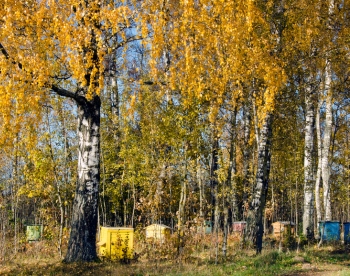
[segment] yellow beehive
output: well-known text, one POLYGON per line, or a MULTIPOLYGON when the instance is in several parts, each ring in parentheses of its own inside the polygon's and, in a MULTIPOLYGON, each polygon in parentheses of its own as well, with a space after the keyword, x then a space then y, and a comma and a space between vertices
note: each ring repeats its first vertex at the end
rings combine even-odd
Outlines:
POLYGON ((295 224, 287 221, 278 221, 274 223, 272 223, 274 235, 276 238, 280 238, 281 236, 282 240, 287 234, 287 230, 290 225, 291 229, 291 235, 295 236, 295 224))
POLYGON ((153 224, 146 227, 145 226, 146 232, 146 239, 155 239, 164 241, 166 239, 170 238, 171 230, 172 228, 169 227, 161 224, 153 224))
POLYGON ((99 251, 101 255, 113 259, 133 259, 133 240, 134 228, 119 227, 121 228, 111 227, 101 227, 101 234, 100 241, 96 244, 100 247, 99 251))

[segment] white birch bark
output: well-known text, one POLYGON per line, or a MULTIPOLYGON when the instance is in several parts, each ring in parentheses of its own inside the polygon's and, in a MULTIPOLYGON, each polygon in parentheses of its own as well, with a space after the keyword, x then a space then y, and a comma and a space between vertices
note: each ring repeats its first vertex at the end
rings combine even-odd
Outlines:
POLYGON ((260 135, 257 170, 255 184, 252 194, 252 199, 249 208, 247 219, 247 225, 245 231, 244 240, 251 242, 256 245, 258 253, 261 253, 262 248, 263 226, 263 211, 265 207, 268 186, 271 161, 271 144, 272 128, 273 116, 271 113, 267 113, 265 119, 262 129, 260 135))
MULTIPOLYGON (((227 194, 228 190, 233 191, 232 197, 236 199, 235 190, 235 181, 232 181, 232 177, 235 178, 236 152, 235 154, 236 148, 235 144, 236 128, 236 122, 237 106, 232 114, 231 121, 231 131, 230 152, 229 165, 227 178, 224 184, 223 191, 223 199, 224 221, 224 233, 223 240, 222 251, 224 258, 226 258, 227 250, 228 227, 228 209, 227 194)), ((232 209, 233 217, 235 216, 236 206, 233 205, 234 209, 232 209)))
POLYGON ((303 235, 309 239, 313 239, 313 211, 314 207, 313 184, 314 179, 313 176, 313 164, 314 142, 314 114, 313 97, 312 88, 310 87, 310 83, 308 83, 307 86, 305 98, 306 108, 305 136, 304 161, 304 200, 303 223, 303 235))
POLYGON ((200 157, 198 157, 197 160, 197 177, 199 189, 200 205, 199 215, 202 220, 204 219, 204 213, 203 198, 204 198, 203 194, 203 190, 202 177, 201 168, 200 157))
POLYGON ((329 61, 327 61, 326 69, 325 74, 325 83, 326 105, 326 114, 325 123, 323 144, 322 153, 322 174, 323 186, 324 200, 325 220, 327 221, 332 219, 331 202, 331 188, 329 182, 330 169, 329 155, 331 142, 332 128, 332 99, 333 101, 331 90, 331 70, 329 61))
POLYGON ((321 205, 320 191, 320 187, 322 168, 322 143, 321 139, 320 120, 320 108, 321 104, 320 103, 317 107, 316 116, 316 128, 317 138, 318 158, 318 162, 316 179, 315 184, 315 194, 316 206, 317 224, 317 228, 316 235, 318 235, 319 231, 319 224, 318 222, 322 220, 321 205))
POLYGON ((97 223, 100 174, 100 99, 97 95, 93 100, 89 101, 85 100, 85 104, 78 104, 78 137, 79 141, 78 156, 78 174, 76 191, 74 198, 70 238, 69 241, 67 254, 65 258, 66 262, 73 262, 82 260, 87 261, 92 261, 97 258, 96 249, 96 237, 97 223))
MULTIPOLYGON (((248 199, 249 174, 249 162, 250 152, 249 141, 250 137, 251 115, 251 110, 250 97, 248 97, 245 101, 243 107, 243 125, 244 123, 243 129, 244 135, 243 156, 243 205, 244 206, 248 199)), ((243 207, 243 213, 247 210, 243 207)))

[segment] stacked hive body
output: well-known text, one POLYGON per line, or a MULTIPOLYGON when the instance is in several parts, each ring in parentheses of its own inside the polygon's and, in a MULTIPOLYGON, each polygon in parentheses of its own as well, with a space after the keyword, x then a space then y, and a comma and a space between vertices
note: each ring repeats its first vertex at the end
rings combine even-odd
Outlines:
POLYGON ((134 228, 128 228, 122 227, 118 228, 112 227, 101 227, 101 235, 100 242, 96 245, 100 245, 100 249, 99 251, 101 255, 112 259, 133 259, 133 240, 134 228))
POLYGON ((153 224, 151 225, 150 225, 145 228, 146 230, 146 239, 152 239, 159 240, 163 241, 170 238, 172 228, 169 227, 165 225, 159 224, 153 224))
POLYGON ((35 225, 27 225, 26 228, 26 233, 27 241, 31 242, 40 240, 43 232, 43 225, 39 224, 35 225))
MULTIPOLYGON (((320 238, 323 233, 323 240, 328 241, 335 241, 340 240, 340 226, 339 221, 329 221, 323 222, 325 221, 320 221, 319 224, 319 230, 320 238), (325 225, 324 231, 323 229, 323 225, 325 225)), ((344 232, 344 239, 346 235, 344 232)))
POLYGON ((291 222, 287 221, 277 221, 279 222, 272 223, 274 236, 277 238, 284 238, 288 233, 288 229, 290 226, 291 235, 295 236, 295 224, 291 222))

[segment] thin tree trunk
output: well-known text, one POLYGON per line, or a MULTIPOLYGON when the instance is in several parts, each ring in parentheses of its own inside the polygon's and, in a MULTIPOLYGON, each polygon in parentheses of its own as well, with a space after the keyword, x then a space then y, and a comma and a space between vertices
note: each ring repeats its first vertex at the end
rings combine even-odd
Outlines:
MULTIPOLYGON (((347 222, 350 222, 350 171, 349 156, 347 159, 347 167, 348 171, 347 176, 347 188, 348 186, 347 193, 347 222)), ((349 150, 349 145, 348 132, 346 133, 347 145, 347 153, 349 150)))
POLYGON ((162 207, 162 197, 161 197, 164 184, 163 184, 166 178, 166 171, 167 167, 165 163, 166 162, 164 162, 160 170, 160 173, 156 188, 154 200, 154 204, 156 209, 156 212, 154 212, 154 216, 157 216, 161 221, 162 207))
POLYGON ((15 191, 14 198, 17 199, 13 201, 13 205, 14 223, 14 246, 15 256, 17 253, 17 216, 18 196, 19 191, 15 188, 18 186, 18 148, 17 141, 18 143, 18 139, 16 136, 14 146, 15 144, 15 151, 14 155, 15 161, 14 159, 13 176, 13 183, 14 181, 13 188, 14 193, 15 191))
POLYGON ((199 215, 202 220, 204 219, 204 211, 203 206, 204 208, 203 199, 204 201, 203 194, 203 190, 202 177, 201 170, 200 157, 198 157, 197 160, 197 175, 199 190, 199 196, 200 204, 199 215))
POLYGON ((268 187, 270 169, 271 155, 271 142, 272 130, 273 116, 271 113, 267 113, 265 119, 260 135, 257 171, 256 175, 255 184, 252 195, 252 199, 249 207, 247 219, 247 223, 245 231, 244 240, 252 243, 256 245, 257 253, 261 253, 262 248, 263 228, 263 223, 262 219, 265 206, 268 187))
POLYGON ((250 138, 251 116, 251 110, 250 97, 248 97, 245 102, 243 106, 243 130, 244 134, 243 149, 243 199, 243 208, 242 212, 246 211, 245 207, 248 200, 248 196, 249 176, 249 167, 250 149, 249 142, 250 138))
POLYGON ((62 257, 62 237, 63 231, 64 215, 64 211, 63 204, 61 196, 60 185, 58 177, 57 165, 54 157, 52 143, 51 130, 48 107, 47 109, 47 123, 49 134, 49 146, 51 158, 53 169, 54 177, 57 191, 56 192, 59 203, 60 213, 60 221, 59 234, 58 249, 60 256, 61 259, 62 257))
POLYGON ((101 203, 103 219, 103 226, 107 225, 106 224, 105 219, 106 221, 106 212, 107 214, 105 199, 105 183, 106 185, 105 171, 104 154, 103 149, 101 149, 101 153, 102 169, 103 177, 102 186, 103 184, 102 190, 103 194, 102 199, 103 206, 101 203))
MULTIPOLYGON (((119 105, 119 96, 118 87, 117 76, 114 75, 111 79, 112 100, 112 109, 111 107, 114 124, 114 139, 116 143, 116 152, 117 156, 119 156, 120 148, 120 122, 119 118, 120 114, 119 105)), ((117 60, 113 59, 112 63, 112 67, 115 71, 116 69, 116 61, 117 60)), ((116 74, 116 72, 113 73, 116 74)))
POLYGON ((329 155, 331 142, 332 128, 332 107, 333 103, 332 102, 331 81, 331 72, 330 63, 328 60, 327 62, 325 74, 325 92, 327 97, 326 100, 326 113, 325 124, 323 145, 322 154, 322 176, 323 184, 324 200, 325 220, 327 221, 332 220, 331 201, 331 190, 329 180, 330 167, 329 155))
POLYGON ((213 227, 214 232, 214 234, 217 227, 218 227, 219 213, 218 191, 218 174, 217 176, 218 170, 218 153, 219 147, 218 134, 216 128, 216 124, 212 127, 214 128, 212 134, 212 151, 211 168, 210 175, 212 195, 212 208, 214 208, 214 212, 212 215, 212 222, 214 219, 214 229, 213 227))
POLYGON ((314 206, 314 198, 313 194, 314 186, 313 168, 314 140, 314 108, 312 88, 311 88, 309 82, 308 85, 305 96, 306 108, 305 139, 304 158, 304 200, 303 223, 303 235, 309 239, 307 240, 312 240, 314 237, 313 212, 314 206))
POLYGON ((227 188, 233 192, 231 196, 233 200, 232 201, 232 215, 235 220, 237 213, 237 209, 235 189, 235 181, 231 181, 233 177, 235 180, 236 160, 236 149, 235 145, 236 141, 236 121, 237 107, 236 107, 232 114, 231 121, 231 133, 229 165, 227 178, 224 184, 223 191, 223 199, 224 221, 224 231, 222 251, 224 258, 226 258, 227 252, 228 225, 228 213, 227 192, 227 188))
POLYGON ((319 103, 317 107, 316 116, 316 127, 317 139, 318 157, 317 176, 316 174, 315 190, 316 208, 317 220, 317 224, 316 226, 317 228, 316 234, 318 237, 319 233, 319 222, 321 221, 322 217, 321 208, 320 187, 321 180, 322 166, 322 143, 321 139, 320 118, 320 109, 321 103, 319 103))
POLYGON ((132 182, 133 186, 133 208, 132 215, 131 224, 133 228, 134 226, 134 216, 136 204, 136 197, 134 178, 133 179, 133 184, 132 182))
POLYGON ((185 217, 185 209, 187 190, 187 185, 186 181, 187 175, 187 166, 186 153, 185 156, 185 165, 183 178, 181 182, 181 190, 179 206, 178 217, 178 235, 179 241, 178 254, 182 254, 183 252, 184 243, 185 217))
MULTIPOLYGON (((5 263, 6 255, 6 223, 8 223, 7 219, 5 221, 5 219, 3 221, 3 248, 2 256, 3 254, 3 263, 5 263)), ((6 214, 4 211, 4 218, 5 218, 7 218, 6 216, 6 214)))

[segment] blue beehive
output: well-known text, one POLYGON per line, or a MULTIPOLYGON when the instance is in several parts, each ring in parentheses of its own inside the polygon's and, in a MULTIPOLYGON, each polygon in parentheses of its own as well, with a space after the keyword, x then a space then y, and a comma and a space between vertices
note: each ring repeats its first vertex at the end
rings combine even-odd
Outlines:
POLYGON ((350 235, 349 231, 350 229, 350 223, 343 223, 344 229, 344 241, 350 241, 350 235))
POLYGON ((330 241, 336 241, 340 240, 340 236, 339 221, 326 221, 324 224, 324 221, 320 221, 319 224, 320 236, 321 236, 323 232, 323 240, 330 241), (323 231, 323 225, 325 225, 324 233, 323 231))
POLYGON ((212 226, 212 225, 211 221, 204 221, 205 233, 206 234, 211 234, 212 226))
POLYGON ((199 231, 197 232, 201 232, 205 234, 211 234, 211 232, 212 226, 211 221, 204 221, 202 226, 199 226, 197 230, 199 231))

